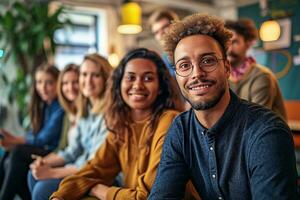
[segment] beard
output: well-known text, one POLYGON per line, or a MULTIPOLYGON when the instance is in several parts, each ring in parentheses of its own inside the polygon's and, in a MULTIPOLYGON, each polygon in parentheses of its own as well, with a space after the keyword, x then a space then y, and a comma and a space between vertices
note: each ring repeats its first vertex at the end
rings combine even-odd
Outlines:
MULTIPOLYGON (((190 99, 188 97, 186 94, 182 93, 183 97, 189 102, 192 108, 199 111, 200 110, 207 110, 214 107, 216 105, 217 105, 223 96, 226 90, 225 85, 227 83, 223 82, 225 83, 222 82, 218 88, 218 89, 215 96, 214 96, 210 99, 205 101, 197 102, 190 99)), ((204 80, 201 82, 206 82, 209 80, 204 80)))
POLYGON ((231 52, 227 54, 227 57, 232 67, 237 67, 241 61, 242 60, 240 55, 239 55, 235 53, 231 52))

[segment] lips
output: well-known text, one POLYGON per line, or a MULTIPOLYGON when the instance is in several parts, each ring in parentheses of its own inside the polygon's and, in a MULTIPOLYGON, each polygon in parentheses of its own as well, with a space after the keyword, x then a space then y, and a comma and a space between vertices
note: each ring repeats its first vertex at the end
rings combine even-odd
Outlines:
POLYGON ((201 81, 196 81, 188 85, 187 89, 191 92, 190 93, 197 95, 203 95, 207 93, 208 91, 209 93, 209 89, 213 86, 215 82, 210 80, 205 80, 204 83, 201 81))
POLYGON ((138 101, 145 100, 146 99, 148 95, 146 93, 142 93, 130 92, 129 95, 133 100, 138 101))

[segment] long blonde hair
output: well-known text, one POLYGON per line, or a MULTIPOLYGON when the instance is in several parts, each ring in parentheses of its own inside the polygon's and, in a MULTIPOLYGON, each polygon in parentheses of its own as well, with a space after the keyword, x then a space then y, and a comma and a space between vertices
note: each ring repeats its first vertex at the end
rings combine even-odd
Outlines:
MULTIPOLYGON (((104 96, 107 86, 107 81, 111 73, 113 68, 105 58, 96 53, 92 53, 94 54, 87 54, 84 58, 83 62, 87 60, 89 60, 93 62, 100 68, 102 77, 103 77, 104 83, 103 91, 99 94, 99 98, 101 100, 97 102, 93 107, 91 111, 93 113, 98 114, 102 113, 103 107, 103 102, 102 100, 104 96)), ((87 97, 86 97, 81 93, 80 92, 78 99, 78 113, 77 115, 79 118, 88 116, 88 105, 89 101, 87 97)))
POLYGON ((79 66, 75 64, 68 64, 60 73, 58 80, 57 87, 58 101, 59 99, 60 104, 63 108, 68 114, 75 115, 77 112, 76 103, 74 102, 70 102, 65 96, 62 91, 62 86, 63 76, 68 72, 73 72, 77 74, 79 77, 79 66))

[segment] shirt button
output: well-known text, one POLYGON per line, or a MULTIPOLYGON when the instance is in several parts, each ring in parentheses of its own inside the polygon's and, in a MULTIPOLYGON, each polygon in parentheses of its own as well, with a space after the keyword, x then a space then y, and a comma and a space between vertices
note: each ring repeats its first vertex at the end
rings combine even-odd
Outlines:
POLYGON ((214 174, 213 173, 212 178, 216 178, 216 175, 214 174))
POLYGON ((217 198, 220 200, 224 199, 220 196, 217 198))
POLYGON ((213 151, 213 147, 208 148, 212 151, 213 151))
POLYGON ((201 134, 204 135, 204 131, 202 131, 201 134))

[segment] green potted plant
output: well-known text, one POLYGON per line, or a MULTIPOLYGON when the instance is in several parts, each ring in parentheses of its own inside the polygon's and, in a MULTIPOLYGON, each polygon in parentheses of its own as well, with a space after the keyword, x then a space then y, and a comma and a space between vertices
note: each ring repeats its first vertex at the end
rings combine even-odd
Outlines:
POLYGON ((62 28, 68 21, 61 22, 60 17, 64 10, 64 7, 58 7, 54 12, 50 13, 49 5, 49 1, 17 1, 13 2, 5 1, 0 3, 2 7, 0 15, 0 49, 4 49, 4 55, 0 60, 0 83, 4 84, 0 89, 5 95, 6 102, 10 104, 16 102, 20 110, 20 120, 23 121, 28 112, 26 108, 27 108, 29 88, 31 77, 36 67, 45 62, 49 62, 48 58, 53 55, 54 55, 56 46, 54 39, 54 34, 57 29, 62 28))

